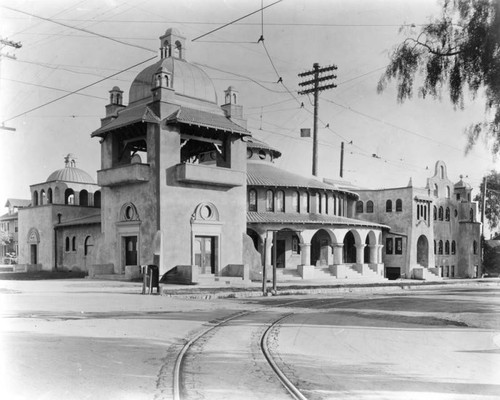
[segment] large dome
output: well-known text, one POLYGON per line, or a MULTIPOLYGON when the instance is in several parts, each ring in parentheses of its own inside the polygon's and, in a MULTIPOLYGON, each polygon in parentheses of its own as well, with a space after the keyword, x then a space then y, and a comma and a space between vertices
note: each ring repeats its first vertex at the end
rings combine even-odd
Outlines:
POLYGON ((86 172, 80 169, 75 167, 67 166, 67 167, 57 170, 50 174, 46 181, 46 182, 55 181, 63 181, 80 183, 87 184, 95 184, 95 182, 91 176, 86 172))
POLYGON ((217 103, 217 99, 215 87, 213 83, 206 73, 200 68, 183 60, 172 57, 168 57, 163 59, 141 71, 134 80, 130 88, 129 95, 129 101, 130 103, 151 97, 151 91, 153 80, 153 75, 161 68, 171 73, 173 78, 172 80, 173 88, 177 94, 188 96, 197 99, 208 101, 213 103, 217 103))

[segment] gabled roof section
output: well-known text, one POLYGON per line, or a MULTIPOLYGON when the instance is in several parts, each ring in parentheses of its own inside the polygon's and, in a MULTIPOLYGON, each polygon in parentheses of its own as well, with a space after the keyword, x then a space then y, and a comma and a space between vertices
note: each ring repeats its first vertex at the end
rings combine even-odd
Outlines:
POLYGON ((20 208, 29 207, 31 204, 31 200, 21 199, 8 198, 6 203, 5 206, 6 207, 15 207, 20 208))
MULTIPOLYGON (((140 122, 147 122, 156 123, 160 122, 160 118, 144 103, 130 106, 118 112, 118 116, 107 124, 98 129, 91 134, 91 137, 100 136, 108 132, 121 127, 140 122)), ((172 106, 172 112, 175 112, 178 108, 178 106, 172 106)))
POLYGON ((18 219, 18 213, 16 212, 11 214, 7 213, 1 216, 0 217, 0 221, 9 221, 18 219))
POLYGON ((313 178, 301 176, 276 167, 274 165, 267 163, 253 163, 249 162, 247 165, 247 186, 253 186, 276 187, 283 187, 304 188, 326 190, 340 192, 348 194, 357 199, 359 196, 351 191, 341 190, 334 186, 313 178))
POLYGON ((247 212, 247 223, 270 224, 314 224, 325 225, 346 226, 371 227, 386 229, 390 228, 385 225, 375 223, 368 221, 349 218, 338 216, 334 216, 322 214, 277 213, 267 212, 262 213, 256 212, 247 212))
POLYGON ((252 135, 248 130, 235 123, 225 116, 181 106, 179 110, 175 113, 166 118, 167 123, 179 123, 189 125, 193 125, 213 129, 226 131, 246 136, 252 135))

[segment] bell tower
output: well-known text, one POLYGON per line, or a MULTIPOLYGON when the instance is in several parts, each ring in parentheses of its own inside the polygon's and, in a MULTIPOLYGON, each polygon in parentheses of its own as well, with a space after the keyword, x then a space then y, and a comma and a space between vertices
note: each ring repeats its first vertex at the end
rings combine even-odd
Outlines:
POLYGON ((160 38, 160 55, 161 59, 171 57, 182 60, 186 60, 186 50, 185 46, 186 38, 181 35, 179 31, 175 28, 169 28, 160 38))
POLYGON ((109 104, 104 107, 106 112, 105 117, 101 119, 101 126, 103 126, 118 116, 118 112, 126 106, 123 103, 123 92, 118 86, 114 86, 109 92, 110 96, 109 104))

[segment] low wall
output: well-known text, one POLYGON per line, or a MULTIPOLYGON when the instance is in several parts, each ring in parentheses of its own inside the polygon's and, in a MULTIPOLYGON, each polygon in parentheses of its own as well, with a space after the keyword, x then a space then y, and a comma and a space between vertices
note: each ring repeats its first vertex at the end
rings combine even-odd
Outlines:
POLYGON ((110 263, 108 264, 100 264, 90 265, 88 268, 88 277, 91 278, 95 277, 97 275, 103 275, 114 274, 114 264, 110 263))
POLYGON ((413 268, 412 271, 412 278, 415 279, 424 280, 424 268, 413 268))
POLYGON ((245 281, 250 280, 250 268, 248 264, 229 264, 221 270, 220 275, 221 276, 236 277, 240 277, 245 281))
POLYGON ((141 277, 142 275, 141 267, 139 266, 125 266, 125 277, 127 280, 131 280, 136 279, 141 277))
POLYGON ((297 270, 300 276, 304 279, 314 279, 314 275, 315 267, 311 265, 298 265, 297 268, 297 270))
POLYGON ((331 274, 337 278, 345 278, 347 275, 347 268, 345 264, 336 264, 334 265, 330 265, 329 268, 331 274))
POLYGON ((24 273, 33 272, 37 272, 42 270, 42 264, 14 264, 13 266, 12 264, 13 270, 13 272, 22 272, 20 273, 26 272, 24 273))
POLYGON ((178 265, 173 268, 162 277, 160 277, 162 280, 165 279, 165 281, 171 283, 190 284, 194 284, 199 282, 199 267, 194 265, 178 265))

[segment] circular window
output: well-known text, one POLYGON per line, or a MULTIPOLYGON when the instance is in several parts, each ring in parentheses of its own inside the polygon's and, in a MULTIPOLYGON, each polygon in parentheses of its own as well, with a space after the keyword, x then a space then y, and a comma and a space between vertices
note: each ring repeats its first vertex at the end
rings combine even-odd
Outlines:
POLYGON ((251 149, 247 149, 247 157, 248 159, 252 158, 253 154, 253 151, 251 149))
POLYGON ((202 219, 209 219, 212 215, 212 211, 209 206, 205 205, 200 209, 200 215, 202 219))
POLYGON ((263 160, 266 158, 266 152, 264 150, 260 150, 259 153, 259 157, 262 161, 263 160))
POLYGON ((210 154, 210 158, 213 160, 217 159, 216 158, 216 156, 215 152, 211 152, 210 154))

